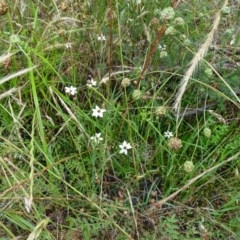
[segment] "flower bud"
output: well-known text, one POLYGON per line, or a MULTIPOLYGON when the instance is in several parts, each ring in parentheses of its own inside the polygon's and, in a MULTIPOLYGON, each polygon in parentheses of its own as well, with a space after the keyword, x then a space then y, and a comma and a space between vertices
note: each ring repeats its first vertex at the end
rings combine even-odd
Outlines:
POLYGON ((155 111, 156 116, 158 117, 165 116, 167 112, 167 108, 163 106, 158 106, 155 111))
POLYGON ((140 90, 136 89, 136 91, 135 89, 132 95, 133 100, 139 100, 142 96, 142 92, 140 90))
POLYGON ((169 139, 168 143, 168 147, 173 150, 178 150, 182 147, 182 143, 180 139, 176 137, 173 137, 169 139))
POLYGON ((160 17, 162 21, 171 20, 174 18, 175 14, 175 12, 173 8, 172 7, 168 7, 168 8, 163 9, 160 14, 160 17))
POLYGON ((150 23, 150 27, 154 29, 157 29, 159 26, 159 19, 155 17, 151 19, 150 23))
POLYGON ((178 32, 177 31, 173 26, 169 26, 166 30, 165 33, 165 35, 174 35, 178 32))
POLYGON ((160 57, 161 59, 167 57, 168 55, 167 51, 161 51, 160 53, 160 57))
POLYGON ((125 88, 131 85, 131 80, 128 78, 123 78, 121 82, 121 86, 124 88, 125 88))
POLYGON ((188 38, 184 40, 183 44, 184 46, 188 46, 192 43, 191 42, 188 38))
POLYGON ((210 128, 205 127, 203 130, 203 133, 205 137, 210 138, 212 134, 212 132, 210 128))
POLYGON ((206 68, 204 72, 205 74, 208 78, 212 77, 213 73, 212 69, 210 68, 206 68))
POLYGON ((224 14, 229 14, 230 12, 230 7, 226 6, 224 6, 223 8, 222 6, 221 12, 224 14))
POLYGON ((183 26, 185 23, 184 19, 180 17, 178 17, 174 19, 174 25, 177 26, 183 26))
POLYGON ((192 161, 186 161, 184 164, 184 170, 187 172, 192 172, 194 168, 194 165, 192 161))
POLYGON ((8 4, 6 2, 2 1, 0 1, 0 15, 3 15, 7 13, 8 9, 8 4))

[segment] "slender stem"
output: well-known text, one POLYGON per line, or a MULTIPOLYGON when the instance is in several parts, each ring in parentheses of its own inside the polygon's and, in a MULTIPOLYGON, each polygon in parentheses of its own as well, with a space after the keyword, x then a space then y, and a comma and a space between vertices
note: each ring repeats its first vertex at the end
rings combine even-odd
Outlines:
MULTIPOLYGON (((112 0, 109 0, 109 10, 108 14, 109 20, 109 47, 108 64, 108 69, 109 81, 109 85, 110 85, 112 70, 112 53, 113 47, 112 43, 113 27, 113 11, 112 13, 113 4, 112 0)), ((109 88, 108 89, 109 91, 109 88)))
MULTIPOLYGON (((136 88, 138 88, 140 87, 140 83, 144 76, 144 74, 147 68, 150 63, 150 62, 158 44, 158 43, 165 32, 166 28, 166 23, 164 23, 162 27, 159 30, 157 36, 150 49, 149 53, 148 53, 145 61, 141 72, 139 77, 137 81, 136 88)), ((172 3, 172 7, 175 8, 176 8, 178 4, 179 4, 181 0, 173 0, 172 3)))

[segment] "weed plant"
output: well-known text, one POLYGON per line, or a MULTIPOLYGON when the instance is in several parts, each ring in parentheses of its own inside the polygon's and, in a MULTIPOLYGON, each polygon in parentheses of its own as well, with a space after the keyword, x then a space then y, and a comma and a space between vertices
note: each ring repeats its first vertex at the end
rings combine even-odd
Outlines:
POLYGON ((240 239, 239 215, 240 211, 239 170, 240 141, 239 126, 240 91, 239 68, 240 35, 239 28, 239 1, 206 1, 108 0, 8 1, 0 0, 0 119, 1 174, 0 199, 0 239, 168 239, 240 239))

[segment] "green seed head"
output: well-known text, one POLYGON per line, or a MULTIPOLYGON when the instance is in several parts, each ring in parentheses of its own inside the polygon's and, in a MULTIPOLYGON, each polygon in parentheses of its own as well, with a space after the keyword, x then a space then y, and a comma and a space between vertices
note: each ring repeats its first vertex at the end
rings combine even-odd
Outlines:
POLYGON ((203 131, 204 136, 208 138, 210 138, 212 134, 212 132, 210 128, 205 127, 203 131))
POLYGON ((142 96, 142 91, 141 91, 137 89, 135 90, 134 91, 132 95, 133 100, 139 100, 142 96))
POLYGON ((175 14, 175 12, 173 8, 172 7, 168 7, 168 8, 163 9, 160 14, 160 19, 163 21, 172 20, 174 18, 175 14))
POLYGON ((187 172, 192 172, 194 168, 194 165, 192 161, 186 161, 184 164, 184 170, 187 172))
POLYGON ((131 85, 131 80, 128 78, 123 78, 121 82, 121 86, 124 88, 125 88, 131 85))

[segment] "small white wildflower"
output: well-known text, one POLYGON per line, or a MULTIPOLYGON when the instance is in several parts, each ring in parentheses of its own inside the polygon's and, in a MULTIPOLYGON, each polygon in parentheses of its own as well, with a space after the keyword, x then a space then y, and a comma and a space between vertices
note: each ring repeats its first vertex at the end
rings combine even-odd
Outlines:
POLYGON ((69 42, 65 44, 65 48, 69 50, 72 49, 72 44, 73 43, 69 42))
POLYGON ((161 43, 158 47, 158 48, 160 51, 160 58, 164 58, 168 56, 168 54, 166 50, 166 45, 165 44, 161 45, 161 43))
POLYGON ((25 197, 24 200, 25 210, 26 208, 27 213, 30 213, 31 212, 32 204, 32 199, 28 197, 25 197))
POLYGON ((128 150, 132 148, 132 147, 129 142, 128 144, 125 140, 123 143, 119 145, 119 146, 121 150, 120 149, 120 154, 122 154, 122 153, 126 155, 128 154, 128 150))
POLYGON ((95 118, 101 117, 102 119, 103 115, 103 113, 107 110, 103 109, 100 108, 96 105, 95 109, 91 110, 93 111, 92 116, 97 117, 95 118))
POLYGON ((93 140, 95 143, 99 144, 101 140, 102 142, 103 138, 101 137, 101 133, 97 133, 89 139, 93 140))
POLYGON ((166 51, 166 45, 165 44, 161 45, 161 43, 158 47, 159 50, 162 51, 166 51))
POLYGON ((97 81, 96 81, 92 78, 90 79, 88 79, 87 82, 87 86, 89 87, 93 87, 97 86, 97 81))
POLYGON ((106 41, 106 37, 101 33, 102 34, 98 35, 97 39, 99 40, 97 41, 106 41))
POLYGON ((164 132, 164 136, 165 138, 169 138, 173 137, 173 133, 169 131, 165 131, 167 132, 164 132))
POLYGON ((72 86, 68 87, 65 87, 65 93, 67 93, 73 96, 77 93, 77 88, 72 86))

